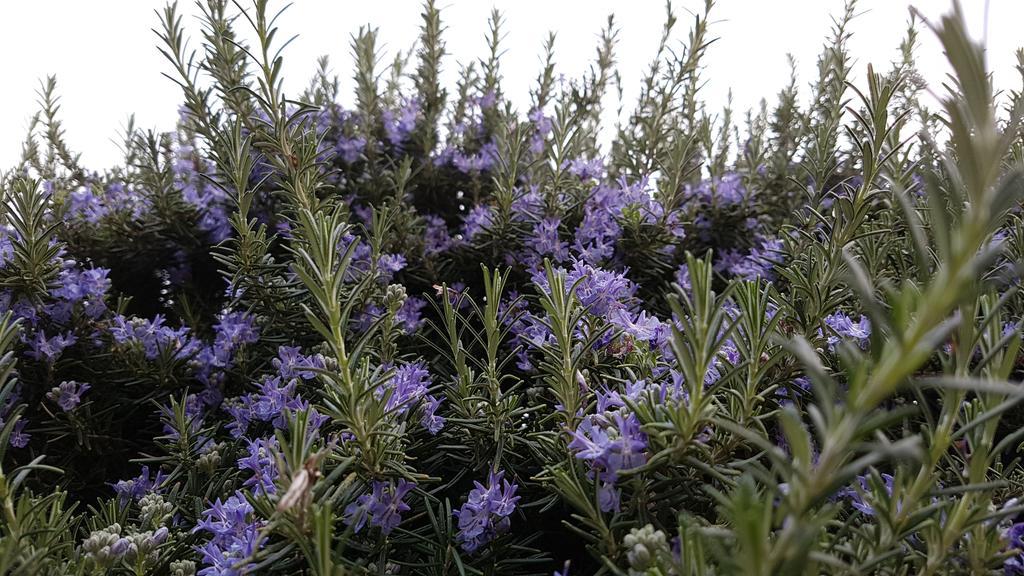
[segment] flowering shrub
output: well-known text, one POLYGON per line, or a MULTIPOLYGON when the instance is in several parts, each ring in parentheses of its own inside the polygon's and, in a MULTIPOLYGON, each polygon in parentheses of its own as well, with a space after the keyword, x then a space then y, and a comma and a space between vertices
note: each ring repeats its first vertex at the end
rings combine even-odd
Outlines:
POLYGON ((185 99, 175 133, 128 130, 123 167, 89 173, 64 143, 53 81, 47 83, 20 162, 0 182, 0 573, 5 574, 631 574, 1024 574, 1022 436, 1019 271, 1023 255, 1021 90, 997 106, 981 47, 967 37, 960 11, 927 25, 943 44, 954 73, 937 112, 924 107, 913 57, 920 22, 914 17, 893 68, 850 84, 850 4, 826 42, 806 108, 794 82, 737 128, 729 109, 718 115, 699 98, 711 1, 679 46, 673 12, 634 109, 609 146, 599 146, 601 104, 614 79, 615 29, 609 24, 587 76, 565 81, 555 71, 551 41, 527 111, 516 111, 502 93, 500 16, 491 19, 489 54, 463 68, 456 87, 438 84, 445 53, 439 9, 427 1, 415 56, 382 68, 374 29, 354 36, 356 105, 344 109, 326 60, 306 92, 286 97, 281 85, 282 48, 267 0, 248 5, 203 0, 202 47, 192 53, 174 5, 163 12, 158 41, 185 99))

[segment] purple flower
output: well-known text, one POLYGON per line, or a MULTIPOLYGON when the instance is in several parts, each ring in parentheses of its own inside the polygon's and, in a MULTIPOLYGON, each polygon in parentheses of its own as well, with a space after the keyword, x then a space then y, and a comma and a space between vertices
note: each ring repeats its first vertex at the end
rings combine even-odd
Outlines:
POLYGON ((811 390, 811 383, 809 379, 803 375, 799 377, 795 378, 789 386, 779 386, 776 390, 775 395, 788 399, 789 393, 792 389, 796 397, 800 397, 805 393, 811 390))
POLYGON ((419 99, 414 98, 407 101, 397 114, 390 110, 383 111, 381 116, 387 138, 392 145, 397 147, 402 145, 408 138, 415 128, 420 109, 419 99))
MULTIPOLYGON (((587 415, 571 434, 573 438, 568 447, 574 452, 576 458, 590 462, 593 471, 601 482, 612 485, 617 481, 619 472, 643 465, 646 461, 647 436, 640 430, 639 422, 634 414, 623 415, 621 411, 615 411, 610 418, 604 415, 587 415)), ((618 499, 606 498, 607 506, 602 506, 603 511, 613 510, 618 499)))
POLYGON ((327 418, 316 412, 296 391, 298 380, 294 378, 287 380, 279 377, 264 377, 260 383, 258 392, 248 394, 226 402, 225 411, 234 418, 227 426, 233 437, 240 437, 246 433, 250 424, 254 421, 271 423, 276 429, 283 429, 287 427, 286 413, 308 409, 310 416, 310 425, 316 430, 327 418))
POLYGON ((77 337, 69 331, 64 334, 59 334, 51 338, 47 338, 42 330, 36 333, 35 337, 30 343, 30 349, 27 354, 34 359, 52 364, 59 358, 65 349, 77 342, 77 337))
POLYGON ((558 218, 545 218, 536 224, 533 231, 533 237, 529 245, 537 257, 531 258, 531 264, 539 264, 543 257, 549 257, 555 262, 565 261, 569 256, 568 243, 559 238, 559 227, 562 221, 558 218))
POLYGON ((1008 542, 1010 551, 1011 550, 1017 553, 1004 561, 1004 573, 1008 576, 1012 575, 1015 576, 1024 575, 1024 523, 1015 523, 1006 530, 1004 537, 1008 542))
POLYGON ((475 481, 475 487, 469 494, 466 503, 454 513, 458 520, 459 532, 455 538, 466 552, 472 553, 509 529, 510 517, 521 497, 514 495, 519 487, 503 479, 504 471, 490 472, 487 487, 475 481))
POLYGON ((424 402, 421 409, 422 414, 420 423, 430 434, 435 435, 442 429, 446 421, 444 417, 435 414, 440 405, 442 400, 430 395, 424 396, 424 402))
POLYGON ((278 357, 271 361, 281 377, 286 380, 290 380, 294 378, 300 378, 304 380, 309 380, 315 377, 314 369, 323 369, 325 360, 322 355, 302 356, 300 347, 278 346, 278 357))
POLYGON ((260 532, 261 523, 254 518, 254 510, 241 491, 236 493, 223 502, 218 498, 202 515, 193 532, 208 532, 211 536, 210 541, 198 548, 203 562, 207 567, 197 573, 200 576, 239 576, 250 573, 255 568, 254 564, 245 561, 262 547, 263 538, 260 532))
POLYGON ((589 160, 581 158, 571 160, 568 164, 568 171, 583 180, 600 179, 604 172, 604 162, 600 157, 589 160))
POLYGON ((482 146, 478 153, 467 154, 460 150, 453 150, 451 154, 451 162, 460 171, 467 174, 479 173, 490 169, 495 162, 498 156, 497 145, 493 142, 488 142, 482 146))
POLYGON ((346 164, 352 164, 358 161, 366 147, 367 142, 366 138, 359 136, 348 137, 343 135, 339 137, 335 150, 339 158, 346 164))
POLYGON ((210 183, 203 177, 203 173, 211 173, 215 171, 214 166, 195 153, 195 149, 191 142, 181 142, 175 151, 176 157, 172 165, 175 183, 180 191, 182 199, 196 209, 198 217, 198 228, 208 233, 210 241, 217 244, 229 237, 232 229, 226 207, 229 200, 226 192, 221 188, 210 183))
POLYGON ((354 532, 359 532, 369 520, 371 526, 379 527, 382 533, 387 535, 401 523, 401 513, 410 510, 409 506, 403 502, 404 497, 415 487, 415 483, 400 479, 396 486, 380 481, 373 481, 371 493, 361 495, 356 501, 348 505, 345 510, 344 520, 346 524, 353 527, 354 532))
POLYGON ((531 111, 528 116, 529 120, 533 123, 535 130, 530 139, 530 149, 533 154, 538 155, 544 151, 545 142, 553 127, 552 118, 544 114, 542 109, 537 108, 531 111))
POLYGON ((274 455, 278 445, 275 437, 261 438, 249 442, 247 447, 248 455, 238 460, 237 465, 240 470, 249 470, 253 475, 242 484, 247 487, 254 488, 255 494, 276 494, 276 488, 275 481, 279 474, 274 455))
POLYGON ((445 251, 454 243, 449 233, 447 225, 441 217, 434 215, 428 215, 424 217, 425 230, 424 239, 424 252, 428 255, 434 255, 445 251))
POLYGON ((162 471, 158 470, 155 477, 151 479, 149 467, 144 465, 139 476, 131 479, 119 481, 113 486, 122 507, 126 505, 130 500, 139 500, 148 493, 159 490, 167 478, 162 471))
POLYGON ((48 398, 53 401, 65 412, 73 411, 81 403, 81 395, 90 389, 91 385, 87 383, 80 383, 73 381, 65 381, 60 383, 57 387, 52 388, 47 394, 48 398))
POLYGON ((425 396, 432 383, 431 376, 423 362, 415 362, 399 366, 387 383, 378 389, 377 394, 378 398, 382 397, 389 392, 385 408, 389 412, 395 412, 400 415, 405 414, 411 406, 425 396))
MULTIPOLYGON (((597 268, 579 261, 574 261, 572 270, 568 271, 565 276, 566 287, 576 284, 576 295, 582 305, 593 315, 608 318, 613 311, 629 307, 633 304, 637 286, 625 276, 625 272, 615 272, 597 268)), ((538 277, 542 288, 546 288, 546 279, 538 277)))
POLYGON ((478 205, 473 207, 465 217, 463 225, 463 235, 466 240, 471 240, 483 231, 487 230, 493 223, 493 219, 491 207, 487 205, 478 205))
POLYGON ((13 447, 20 449, 26 447, 32 435, 23 431, 28 421, 24 418, 20 418, 15 423, 13 427, 12 432, 9 438, 9 444, 13 447))
POLYGON ((111 320, 110 333, 116 343, 137 346, 141 347, 144 355, 148 360, 153 360, 166 351, 174 352, 174 356, 180 358, 190 355, 194 350, 196 344, 188 338, 188 328, 184 327, 174 329, 164 325, 164 317, 158 314, 151 320, 147 320, 136 318, 129 319, 121 315, 116 316, 111 320))
POLYGON ((219 358, 221 353, 228 357, 239 346, 257 342, 259 338, 259 330, 252 316, 244 312, 229 312, 220 315, 217 323, 214 327, 215 337, 213 347, 219 358))
POLYGON ((848 338, 853 340, 862 348, 866 347, 871 334, 871 328, 870 321, 863 314, 856 323, 848 316, 840 312, 836 312, 828 316, 824 320, 825 324, 831 329, 832 334, 827 335, 827 342, 830 348, 834 349, 842 338, 848 338))
POLYGON ((648 316, 645 310, 641 310, 638 314, 634 314, 624 309, 617 309, 609 318, 610 323, 618 327, 625 333, 640 341, 650 342, 656 345, 659 337, 667 337, 668 333, 659 319, 653 316, 648 316))
POLYGON ((687 264, 681 264, 676 273, 675 279, 676 283, 685 291, 689 293, 692 289, 691 280, 689 270, 687 264))
MULTIPOLYGON (((851 501, 851 505, 857 510, 866 515, 871 516, 875 516, 875 511, 870 501, 864 499, 865 494, 869 494, 870 488, 869 480, 867 476, 861 475, 856 477, 858 487, 843 490, 841 493, 849 496, 851 501)), ((894 477, 889 474, 881 474, 884 488, 887 493, 891 498, 894 486, 894 477)), ((899 502, 896 502, 896 510, 898 511, 901 506, 899 502)))
POLYGON ((422 309, 428 304, 425 300, 421 298, 413 296, 406 299, 395 315, 395 322, 407 334, 413 334, 422 324, 422 309))
MULTIPOLYGON (((104 298, 111 285, 108 275, 109 269, 95 268, 80 271, 73 268, 63 269, 58 279, 59 285, 51 291, 51 296, 61 300, 69 306, 81 302, 86 315, 95 320, 107 310, 104 298)), ((69 320, 70 308, 63 309, 58 307, 54 311, 67 310, 63 313, 49 313, 58 323, 65 323, 69 320)))

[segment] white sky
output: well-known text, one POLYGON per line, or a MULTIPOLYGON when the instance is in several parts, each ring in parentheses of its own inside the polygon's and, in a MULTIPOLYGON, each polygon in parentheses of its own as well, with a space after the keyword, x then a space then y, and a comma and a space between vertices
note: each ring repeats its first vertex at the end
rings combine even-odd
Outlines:
MULTIPOLYGON (((38 81, 49 73, 57 75, 67 139, 89 168, 97 169, 116 164, 121 156, 114 141, 131 112, 140 128, 172 129, 181 97, 179 88, 161 74, 171 69, 156 49, 157 10, 165 4, 162 0, 44 0, 4 1, 0 11, 0 52, 4 57, 4 85, 0 93, 0 169, 17 162, 28 119, 36 109, 38 81)), ((495 6, 506 16, 506 53, 502 63, 505 93, 523 110, 539 68, 543 41, 549 29, 557 32, 556 53, 559 73, 578 77, 592 60, 598 35, 609 12, 615 12, 620 29, 617 57, 627 102, 631 102, 660 35, 664 11, 663 0, 493 0, 442 0, 448 53, 446 79, 452 87, 459 63, 483 56, 489 11, 495 6)), ((841 13, 843 0, 720 0, 713 13, 711 35, 720 39, 708 50, 705 98, 711 108, 721 108, 731 88, 737 113, 756 105, 762 96, 771 99, 788 80, 787 53, 795 54, 803 87, 815 76, 815 60, 831 24, 831 16, 841 13)), ((421 20, 418 0, 296 0, 281 19, 281 38, 300 35, 285 51, 286 91, 295 96, 308 84, 319 55, 328 54, 348 99, 352 89, 349 40, 362 23, 380 27, 380 38, 389 54, 411 47, 421 20)), ((884 70, 895 57, 906 25, 909 3, 933 19, 951 7, 950 0, 861 0, 853 27, 852 52, 858 58, 855 77, 860 78, 869 62, 884 70)), ((998 89, 1019 87, 1014 51, 1024 40, 1017 34, 1024 19, 1024 0, 963 0, 972 33, 979 38, 987 31, 989 62, 998 89)), ((938 87, 946 72, 944 59, 930 32, 922 30, 917 64, 931 84, 938 87)), ((693 19, 684 11, 701 9, 703 0, 675 0, 678 39, 683 40, 693 19)), ((194 48, 199 46, 199 26, 191 0, 182 0, 180 8, 194 48)), ((273 8, 285 2, 271 0, 273 8)))

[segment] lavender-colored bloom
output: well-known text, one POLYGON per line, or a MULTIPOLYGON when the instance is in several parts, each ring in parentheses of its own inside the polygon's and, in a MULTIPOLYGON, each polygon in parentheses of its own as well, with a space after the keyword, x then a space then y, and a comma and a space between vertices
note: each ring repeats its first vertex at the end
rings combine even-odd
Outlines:
POLYGON ((56 335, 51 338, 47 338, 44 332, 41 330, 36 333, 35 337, 30 343, 30 350, 26 353, 34 359, 52 364, 60 357, 65 349, 77 342, 77 337, 71 332, 56 335))
POLYGON ((118 497, 122 507, 132 500, 139 500, 148 493, 159 490, 166 479, 166 475, 162 471, 158 470, 154 478, 150 479, 150 470, 148 466, 144 465, 139 476, 126 480, 122 480, 113 485, 114 490, 118 497))
POLYGON ((530 138, 530 149, 533 154, 538 155, 544 151, 545 142, 553 127, 552 118, 544 114, 542 109, 536 108, 528 114, 529 120, 533 123, 535 130, 530 138))
MULTIPOLYGON (((9 443, 12 447, 19 448, 25 448, 28 444, 28 443, 32 435, 24 431, 28 421, 23 417, 16 421, 13 427, 12 432, 9 438, 9 443)), ((2 421, 0 421, 0 426, 3 426, 2 421)))
POLYGON ((215 338, 213 347, 219 358, 222 354, 228 356, 239 346, 257 342, 259 338, 259 330, 255 323, 255 319, 250 315, 244 312, 228 312, 219 316, 218 323, 214 326, 215 338))
POLYGON ((630 202, 643 202, 636 188, 627 186, 616 187, 601 185, 594 189, 586 203, 583 220, 576 228, 573 248, 584 262, 596 266, 613 256, 616 244, 622 233, 618 218, 630 202))
POLYGON ((431 375, 423 362, 415 362, 399 366, 387 383, 377 390, 377 397, 382 397, 389 392, 385 408, 389 412, 394 412, 400 415, 405 414, 410 408, 414 404, 424 397, 432 383, 431 375))
POLYGON ((176 157, 172 165, 175 182, 184 200, 195 208, 198 214, 198 227, 209 234, 210 241, 217 244, 229 237, 232 229, 228 216, 227 204, 228 200, 227 193, 219 187, 211 184, 203 178, 202 174, 215 172, 215 168, 211 163, 204 160, 195 153, 194 146, 189 142, 182 142, 175 151, 176 157))
POLYGON ((489 170, 497 160, 498 154, 497 145, 493 142, 488 142, 482 146, 478 153, 467 154, 459 150, 453 150, 451 154, 451 162, 460 171, 467 174, 475 174, 489 170))
POLYGON ((396 113, 390 110, 383 111, 381 116, 384 127, 385 133, 390 143, 394 146, 399 147, 407 140, 415 128, 420 111, 420 104, 418 99, 411 99, 396 113))
MULTIPOLYGON (((70 267, 63 269, 58 279, 59 285, 50 292, 52 297, 62 300, 64 304, 72 305, 81 302, 86 315, 94 320, 107 310, 104 300, 112 282, 108 279, 109 269, 95 268, 84 270, 80 270, 70 267)), ((67 323, 70 315, 70 307, 66 308, 50 308, 54 311, 60 310, 65 312, 50 312, 50 316, 60 323, 67 323)))
POLYGON ((682 264, 678 269, 675 276, 675 281, 684 291, 688 292, 692 290, 692 287, 689 269, 687 264, 682 264))
POLYGON ((254 564, 245 562, 263 545, 263 538, 260 532, 261 523, 254 518, 254 510, 240 491, 223 502, 218 498, 202 515, 193 532, 208 532, 211 536, 210 541, 198 548, 203 562, 207 567, 197 572, 198 576, 239 576, 253 572, 254 564))
POLYGON ((69 194, 68 199, 68 211, 67 216, 72 218, 79 217, 92 224, 96 224, 108 213, 108 209, 100 197, 95 194, 91 186, 81 186, 69 194))
POLYGON ((287 380, 279 377, 264 377, 260 382, 258 392, 245 395, 227 402, 224 410, 234 419, 227 427, 234 437, 240 437, 245 434, 252 422, 268 422, 278 429, 283 429, 287 427, 286 413, 309 409, 311 427, 318 428, 325 421, 326 417, 316 412, 296 391, 298 380, 294 378, 287 380))
POLYGON ((848 338, 854 341, 862 348, 866 346, 871 334, 871 328, 870 321, 863 314, 856 323, 852 318, 840 312, 836 312, 828 316, 824 320, 825 324, 831 329, 832 334, 827 335, 827 342, 830 348, 834 348, 842 338, 848 338))
POLYGON ((403 502, 405 496, 415 487, 415 483, 400 478, 396 486, 380 481, 373 481, 371 493, 361 495, 356 501, 348 505, 345 510, 344 520, 346 524, 353 527, 354 532, 358 532, 365 526, 368 520, 371 526, 379 527, 382 533, 387 535, 401 523, 401 513, 410 510, 409 506, 403 502))
POLYGON ((0 225, 0 268, 3 268, 7 262, 11 261, 14 255, 14 246, 12 238, 15 234, 9 226, 0 225))
MULTIPOLYGON (((590 462, 593 471, 599 481, 612 486, 616 482, 620 471, 635 468, 646 462, 647 437, 640 429, 639 422, 634 414, 623 415, 621 410, 613 413, 610 419, 603 415, 586 415, 576 430, 571 432, 573 439, 568 446, 574 453, 576 458, 590 462)), ((615 492, 603 495, 602 511, 608 511, 615 508, 618 500, 615 492)))
MULTIPOLYGON (((875 511, 871 503, 864 499, 864 495, 869 492, 870 487, 867 476, 861 475, 856 478, 859 489, 853 488, 843 491, 843 494, 848 495, 851 501, 851 506, 862 513, 869 516, 875 516, 875 511)), ((889 474, 881 474, 881 476, 886 493, 891 497, 894 486, 894 477, 889 474)), ((901 508, 901 504, 897 501, 896 506, 897 512, 901 508)))
POLYGON ((656 343, 659 337, 668 336, 663 327, 663 323, 656 317, 647 315, 646 311, 641 310, 637 315, 625 309, 618 309, 610 315, 609 322, 637 340, 642 341, 656 343))
POLYGON ((517 194, 511 205, 512 218, 516 221, 536 221, 542 219, 545 203, 537 185, 532 185, 524 192, 517 189, 517 194))
POLYGON ((743 255, 734 250, 725 252, 716 264, 716 269, 726 271, 731 275, 743 280, 755 280, 761 278, 772 280, 773 276, 772 271, 775 266, 782 262, 783 245, 780 239, 763 239, 758 246, 754 248, 747 254, 743 255))
POLYGON ((612 482, 598 481, 597 493, 599 509, 603 512, 619 511, 621 504, 621 490, 612 482))
POLYGON ((73 381, 65 381, 53 388, 47 393, 47 397, 54 402, 65 412, 73 411, 81 403, 81 395, 90 389, 91 385, 87 383, 80 383, 73 381))
POLYGON ((378 271, 379 273, 378 282, 385 284, 390 283, 395 273, 405 268, 407 263, 405 257, 400 254, 382 254, 378 260, 378 271))
POLYGON ((420 423, 430 434, 435 435, 440 432, 446 422, 445 418, 436 414, 437 409, 439 408, 442 400, 431 395, 426 395, 421 410, 422 413, 420 423))
POLYGON ((343 135, 338 140, 335 149, 337 155, 345 164, 352 164, 359 160, 367 145, 367 141, 365 137, 359 136, 348 137, 343 135))
POLYGON ((775 394, 781 397, 788 398, 790 389, 794 392, 795 396, 799 397, 811 390, 811 383, 809 379, 803 375, 799 377, 795 378, 789 386, 781 386, 777 388, 775 394))
POLYGON ((1005 322, 1002 327, 1001 332, 1001 337, 1005 338, 1016 332, 1020 334, 1021 327, 1021 323, 1019 322, 1005 322))
POLYGON ((471 240, 480 233, 488 229, 493 223, 493 217, 491 207, 487 205, 476 205, 465 215, 463 226, 463 237, 467 240, 471 240))
POLYGON ((576 295, 582 304, 591 314, 601 317, 609 317, 613 311, 629 307, 632 302, 637 289, 636 285, 626 277, 625 272, 615 272, 597 268, 579 261, 575 261, 572 269, 566 275, 566 286, 576 285, 576 295))
POLYGON ((278 346, 278 357, 272 360, 272 364, 278 371, 282 379, 289 380, 296 378, 300 378, 304 380, 314 379, 316 369, 325 369, 325 360, 322 355, 302 356, 300 347, 278 346))
POLYGON ((447 250, 452 246, 453 242, 448 230, 447 224, 441 217, 434 215, 428 215, 424 217, 425 230, 424 239, 424 251, 426 255, 435 255, 443 252, 447 250))
POLYGON ((278 446, 276 438, 272 436, 268 438, 259 438, 249 442, 247 447, 248 455, 238 460, 237 465, 240 470, 249 470, 253 475, 245 481, 243 485, 253 489, 258 494, 276 494, 276 488, 275 481, 279 475, 274 454, 278 446))
POLYGON ((195 346, 187 337, 189 330, 185 327, 175 329, 164 325, 164 319, 162 315, 157 315, 151 320, 135 318, 129 319, 119 314, 111 320, 110 333, 116 343, 140 346, 145 357, 150 360, 157 358, 161 353, 167 351, 174 352, 176 357, 185 357, 193 351, 195 346))
POLYGON ((530 259, 530 264, 539 264, 543 257, 548 257, 556 263, 566 260, 569 256, 568 243, 559 238, 559 227, 562 221, 558 218, 545 218, 536 224, 533 231, 533 236, 528 245, 537 256, 530 259))
POLYGON ((420 297, 407 297, 395 315, 395 323, 407 334, 415 333, 423 323, 422 314, 422 310, 428 303, 420 297))
POLYGON ((508 530, 510 523, 510 517, 521 497, 515 495, 518 487, 504 479, 504 471, 490 472, 487 487, 478 482, 474 482, 475 487, 469 494, 466 503, 454 513, 458 520, 459 531, 456 538, 463 549, 471 553, 490 542, 496 537, 508 530))
POLYGON ((1024 575, 1024 522, 1012 524, 1007 530, 1004 535, 1004 539, 1008 541, 1008 548, 1016 553, 1004 561, 1004 573, 1008 576, 1017 576, 1024 575))
POLYGON ((569 172, 584 180, 600 179, 604 172, 604 162, 600 157, 589 160, 580 158, 569 161, 568 166, 569 172))

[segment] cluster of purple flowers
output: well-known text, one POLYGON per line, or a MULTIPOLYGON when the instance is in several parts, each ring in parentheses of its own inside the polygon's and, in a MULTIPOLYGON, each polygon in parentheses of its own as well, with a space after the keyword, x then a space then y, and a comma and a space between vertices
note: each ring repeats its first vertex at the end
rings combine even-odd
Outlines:
MULTIPOLYGON (((286 416, 289 411, 293 412, 310 408, 309 403, 300 396, 297 391, 300 381, 314 379, 316 370, 324 368, 324 359, 320 355, 303 356, 297 347, 280 346, 278 350, 278 356, 273 362, 279 373, 275 376, 266 376, 259 382, 257 391, 225 402, 224 409, 233 418, 227 427, 235 438, 244 436, 253 422, 266 422, 278 429, 284 429, 287 425, 286 416)), ((317 428, 323 421, 324 417, 311 410, 311 423, 317 428)))
POLYGON ((416 126, 421 113, 421 107, 419 98, 410 98, 396 111, 387 109, 382 112, 382 119, 386 136, 392 146, 401 147, 408 139, 416 126))
POLYGON ((237 492, 225 501, 218 498, 202 515, 192 532, 207 532, 211 539, 198 549, 206 567, 198 572, 198 576, 234 576, 253 572, 254 565, 246 560, 262 547, 265 538, 261 532, 262 523, 256 519, 254 510, 242 492, 237 492))
POLYGON ((27 352, 28 356, 36 360, 52 364, 60 358, 64 350, 76 343, 78 339, 73 332, 69 331, 62 334, 58 334, 48 338, 41 328, 35 334, 34 338, 29 342, 30 348, 27 352))
POLYGON ((65 412, 70 412, 76 409, 81 402, 81 396, 92 387, 87 383, 80 383, 73 381, 63 381, 57 386, 53 388, 47 393, 47 397, 54 402, 65 412))
POLYGON ((131 501, 137 501, 151 492, 159 492, 167 479, 166 475, 158 469, 155 475, 151 478, 149 466, 143 465, 139 476, 126 480, 118 481, 113 487, 122 507, 131 501))
POLYGON ((111 321, 110 334, 115 343, 136 347, 141 350, 146 359, 153 360, 164 353, 169 353, 174 357, 184 358, 195 351, 196 344, 189 336, 189 331, 187 327, 172 328, 164 324, 166 320, 163 316, 158 314, 151 319, 133 318, 128 318, 122 315, 115 316, 111 321))
POLYGON ((188 141, 181 141, 175 151, 176 157, 172 167, 176 186, 180 191, 182 198, 196 209, 198 216, 198 227, 209 235, 210 243, 219 243, 230 236, 232 229, 229 219, 229 199, 225 191, 206 180, 202 174, 215 174, 215 167, 198 156, 192 143, 188 141))
POLYGON ((755 247, 745 254, 737 250, 728 250, 722 253, 715 261, 714 268, 716 272, 726 272, 731 276, 742 280, 773 279, 772 269, 782 262, 782 241, 775 238, 763 238, 755 247))
POLYGON ((743 176, 736 172, 729 172, 720 176, 707 180, 703 180, 696 185, 686 185, 684 192, 685 196, 697 199, 706 204, 714 206, 725 206, 742 204, 750 198, 743 184, 743 176))
POLYGON ((599 504, 602 511, 619 510, 621 491, 615 486, 619 472, 641 466, 646 462, 647 436, 642 431, 636 415, 622 410, 585 416, 576 430, 571 431, 572 441, 568 444, 577 459, 587 461, 591 467, 591 473, 598 481, 599 504))
POLYGON ((359 240, 357 236, 349 232, 343 236, 339 243, 338 250, 339 255, 348 251, 354 242, 358 242, 352 250, 352 254, 345 278, 347 282, 355 282, 370 272, 376 263, 377 281, 382 284, 387 284, 393 279, 394 274, 405 268, 407 264, 406 258, 401 254, 381 254, 378 259, 374 262, 371 248, 367 242, 359 240))
POLYGON ((240 470, 252 472, 252 476, 245 480, 243 485, 258 494, 276 494, 275 482, 279 474, 274 454, 278 446, 276 438, 272 436, 267 438, 260 438, 248 442, 247 451, 247 456, 239 459, 237 465, 240 470))
POLYGON ((378 388, 376 392, 378 398, 387 397, 384 410, 402 417, 419 403, 420 424, 432 434, 436 434, 444 427, 445 419, 436 413, 442 400, 427 393, 432 385, 432 378, 424 363, 420 361, 401 365, 395 369, 392 375, 385 384, 378 388))
MULTIPOLYGON (((841 496, 845 496, 849 497, 851 506, 858 511, 868 516, 875 516, 875 508, 865 496, 871 493, 871 488, 869 477, 864 475, 860 475, 856 477, 856 485, 841 492, 841 496)), ((894 478, 891 474, 885 473, 880 474, 885 492, 891 497, 893 492, 894 484, 894 478)), ((895 502, 897 512, 901 506, 900 502, 895 502)))
POLYGON ((234 364, 237 351, 244 345, 256 343, 259 339, 260 331, 255 319, 250 313, 233 311, 220 314, 213 328, 215 335, 212 344, 206 345, 195 344, 196 350, 191 362, 196 378, 209 386, 214 386, 219 382, 222 372, 234 364))
POLYGON ((826 336, 826 341, 830 349, 834 349, 843 339, 848 339, 862 348, 866 347, 871 335, 871 325, 869 319, 863 315, 857 320, 841 312, 837 312, 825 317, 824 322, 830 331, 826 336))
POLYGON ((66 218, 72 221, 82 221, 92 225, 100 224, 108 215, 125 214, 136 221, 149 211, 150 203, 143 195, 138 193, 132 186, 120 181, 113 181, 104 185, 98 182, 90 182, 77 188, 69 193, 66 201, 67 211, 66 218))
POLYGON ((70 262, 61 272, 58 278, 58 286, 51 291, 51 295, 56 301, 46 306, 45 311, 52 320, 60 324, 66 324, 70 321, 73 308, 76 304, 81 304, 84 314, 89 318, 95 320, 105 313, 107 309, 105 300, 107 293, 111 286, 111 282, 108 278, 109 270, 104 268, 79 269, 70 262))
POLYGON ((460 509, 453 512, 458 520, 459 531, 456 538, 463 549, 471 554, 498 536, 508 531, 511 523, 510 516, 515 510, 520 497, 515 495, 519 486, 504 479, 504 471, 493 472, 489 473, 487 487, 474 480, 475 489, 471 490, 465 503, 460 509))
POLYGON ((1004 573, 1007 576, 1019 576, 1024 575, 1024 522, 1019 522, 1011 525, 1006 531, 1004 537, 1008 544, 1008 548, 1013 554, 1004 561, 1004 573))
POLYGON ((346 507, 344 514, 344 520, 357 534, 367 523, 374 527, 378 527, 384 535, 388 535, 402 523, 401 514, 411 508, 403 501, 408 493, 415 488, 416 484, 401 478, 396 484, 380 481, 374 481, 371 488, 371 492, 360 496, 346 507))

